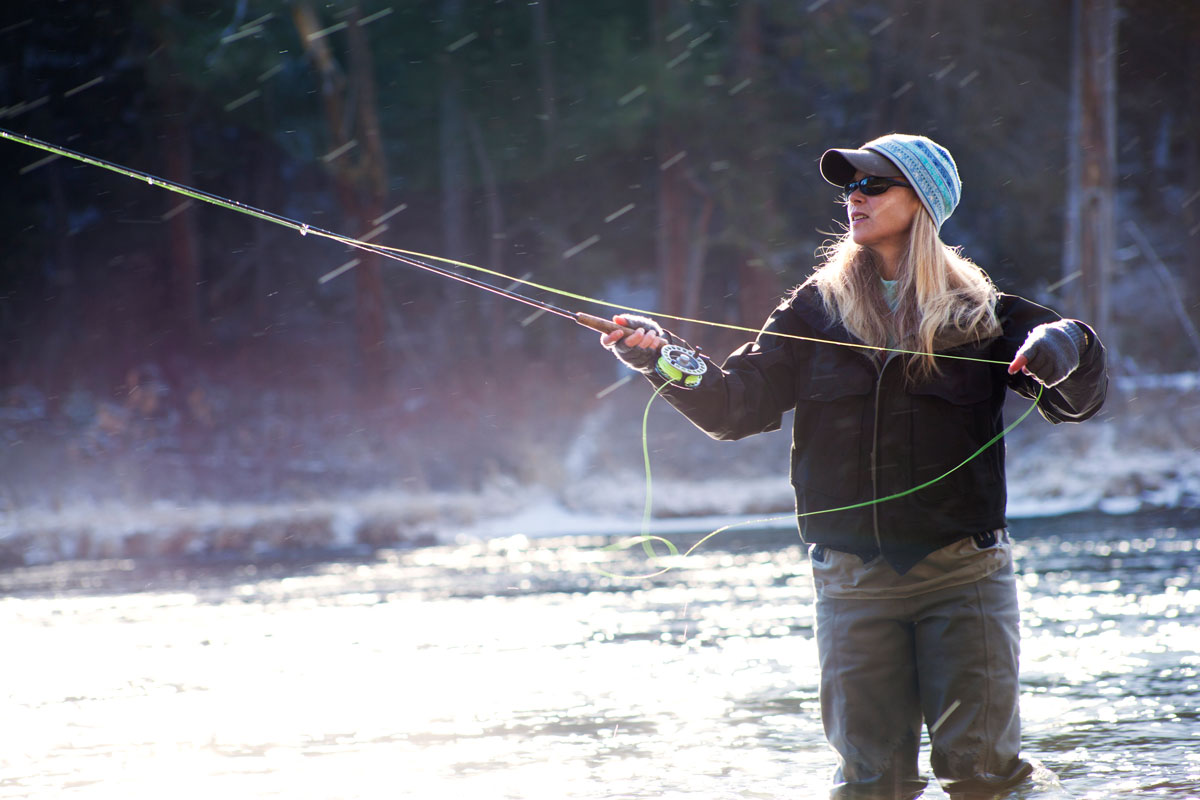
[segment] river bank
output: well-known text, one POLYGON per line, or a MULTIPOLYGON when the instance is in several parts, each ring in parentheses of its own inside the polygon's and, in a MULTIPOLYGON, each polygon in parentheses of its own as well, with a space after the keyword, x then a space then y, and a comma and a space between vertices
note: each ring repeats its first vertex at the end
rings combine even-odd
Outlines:
MULTIPOLYGON (((211 449, 189 459, 167 447, 112 445, 97 458, 78 458, 78 436, 28 436, 14 445, 12 423, 5 429, 10 441, 0 468, 27 489, 19 500, 9 491, 0 514, 0 566, 18 566, 66 560, 139 557, 252 559, 311 553, 369 553, 375 550, 514 536, 624 536, 645 531, 664 536, 704 534, 728 525, 795 532, 792 492, 785 473, 789 440, 782 432, 731 445, 709 441, 662 404, 650 414, 651 515, 643 516, 647 484, 640 456, 641 436, 633 414, 616 412, 645 400, 635 381, 614 402, 597 404, 569 422, 518 421, 493 438, 492 449, 510 448, 535 461, 520 470, 477 463, 492 458, 485 447, 474 461, 462 440, 474 438, 435 420, 418 433, 395 433, 389 446, 369 447, 361 435, 306 447, 297 459, 252 457, 253 447, 221 452, 211 449), (147 486, 200 485, 202 473, 233 473, 234 490, 155 494, 147 486), (440 459, 450 475, 464 459, 472 462, 459 481, 435 480, 428 464, 440 459), (263 488, 248 488, 237 472, 256 476, 263 488)), ((1007 436, 1010 521, 1164 514, 1186 515, 1200 507, 1200 394, 1195 375, 1117 380, 1102 415, 1086 424, 1051 426, 1033 415, 1007 436)), ((1014 420, 1028 405, 1017 398, 1007 416, 1014 420)))

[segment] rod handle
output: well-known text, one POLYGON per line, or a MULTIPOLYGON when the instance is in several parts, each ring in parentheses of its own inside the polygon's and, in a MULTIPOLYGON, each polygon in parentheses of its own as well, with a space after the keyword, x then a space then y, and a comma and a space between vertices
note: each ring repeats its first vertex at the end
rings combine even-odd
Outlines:
POLYGON ((574 317, 578 324, 593 329, 602 333, 609 333, 618 329, 622 329, 632 333, 632 329, 622 327, 607 319, 582 312, 575 312, 574 317))

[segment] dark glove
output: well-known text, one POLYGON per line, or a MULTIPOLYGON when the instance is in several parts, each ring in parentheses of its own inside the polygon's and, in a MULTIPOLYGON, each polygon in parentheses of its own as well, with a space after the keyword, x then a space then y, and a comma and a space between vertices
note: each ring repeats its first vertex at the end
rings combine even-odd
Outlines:
MULTIPOLYGON (((648 374, 652 373, 659 356, 658 351, 637 347, 627 346, 623 338, 609 347, 619 360, 634 370, 648 374)), ((641 328, 660 337, 670 340, 671 338, 657 322, 650 318, 632 314, 622 314, 626 321, 625 327, 634 330, 641 328)))
POLYGON ((1073 321, 1064 319, 1053 323, 1045 323, 1034 328, 1016 354, 1016 359, 1025 358, 1024 370, 1045 387, 1054 387, 1068 377, 1079 366, 1081 354, 1086 344, 1086 335, 1082 328, 1073 321))

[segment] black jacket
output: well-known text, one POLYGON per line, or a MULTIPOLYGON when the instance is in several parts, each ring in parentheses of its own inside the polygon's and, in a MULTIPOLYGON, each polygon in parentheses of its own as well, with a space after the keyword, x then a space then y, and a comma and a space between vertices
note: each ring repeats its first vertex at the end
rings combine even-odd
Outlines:
MULTIPOLYGON (((1008 375, 1006 367, 1034 326, 1061 318, 1049 309, 1012 295, 1000 295, 997 310, 1003 333, 994 339, 939 351, 998 363, 940 358, 941 374, 915 384, 905 378, 907 355, 888 353, 886 358, 868 349, 787 338, 780 334, 861 345, 840 323, 830 323, 814 287, 806 287, 772 313, 757 340, 735 351, 719 369, 713 363, 696 389, 669 387, 662 393, 667 401, 713 438, 727 441, 780 428, 783 414, 794 408, 791 476, 803 540, 868 557, 880 553, 902 574, 931 552, 961 538, 1005 526, 1006 493, 1003 440, 973 458, 973 454, 1003 430, 1003 405, 1007 388, 1033 399, 1040 385, 1024 374, 1008 375), (876 504, 870 501, 899 494, 930 481, 936 481, 917 492, 876 504)), ((1078 369, 1056 387, 1044 389, 1037 407, 1050 422, 1084 421, 1102 406, 1107 387, 1104 347, 1089 327, 1082 326, 1088 336, 1078 369)))

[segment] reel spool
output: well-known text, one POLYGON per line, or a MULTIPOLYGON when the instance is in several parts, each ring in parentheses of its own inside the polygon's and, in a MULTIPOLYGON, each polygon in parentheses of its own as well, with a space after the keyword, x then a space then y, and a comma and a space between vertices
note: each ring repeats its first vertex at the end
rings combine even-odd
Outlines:
POLYGON ((667 344, 662 347, 655 369, 658 374, 672 383, 679 383, 688 388, 692 388, 700 384, 703 375, 707 369, 706 363, 697 357, 694 351, 676 344, 667 344))

